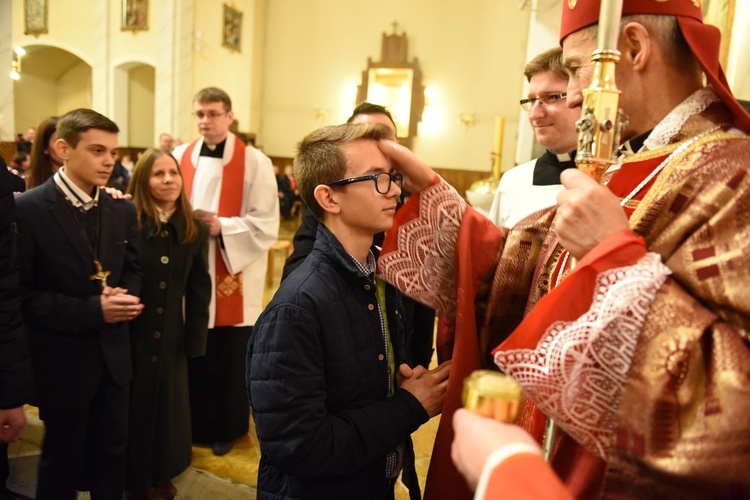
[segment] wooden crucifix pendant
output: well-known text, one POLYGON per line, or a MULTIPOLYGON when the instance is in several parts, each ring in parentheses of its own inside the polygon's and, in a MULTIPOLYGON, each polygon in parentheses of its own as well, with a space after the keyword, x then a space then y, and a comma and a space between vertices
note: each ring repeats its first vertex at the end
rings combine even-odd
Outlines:
POLYGON ((94 259, 94 266, 95 264, 96 273, 90 276, 89 279, 92 281, 99 281, 100 290, 103 290, 107 285, 107 277, 111 274, 110 271, 104 271, 101 264, 98 259, 94 259))

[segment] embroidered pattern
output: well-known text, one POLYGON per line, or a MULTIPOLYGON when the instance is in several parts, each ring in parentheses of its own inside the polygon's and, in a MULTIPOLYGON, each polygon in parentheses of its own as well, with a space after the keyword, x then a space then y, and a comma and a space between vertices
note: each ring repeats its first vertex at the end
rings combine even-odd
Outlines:
POLYGON ((610 270, 599 275, 590 310, 573 322, 555 322, 548 328, 535 349, 518 349, 499 352, 495 355, 495 363, 506 373, 520 382, 526 393, 544 413, 578 442, 601 457, 606 459, 613 442, 613 425, 620 394, 635 351, 636 342, 656 293, 671 272, 662 262, 659 254, 649 253, 635 265, 610 270))
POLYGON ((381 256, 379 264, 383 275, 403 292, 416 300, 452 317, 455 317, 456 299, 454 276, 454 260, 455 248, 461 221, 466 210, 466 203, 450 185, 443 181, 421 192, 419 202, 419 216, 398 228, 397 239, 397 250, 381 256))
POLYGON ((216 290, 217 298, 226 298, 235 295, 242 295, 243 288, 242 283, 242 273, 238 273, 235 275, 228 275, 221 281, 217 283, 216 290))

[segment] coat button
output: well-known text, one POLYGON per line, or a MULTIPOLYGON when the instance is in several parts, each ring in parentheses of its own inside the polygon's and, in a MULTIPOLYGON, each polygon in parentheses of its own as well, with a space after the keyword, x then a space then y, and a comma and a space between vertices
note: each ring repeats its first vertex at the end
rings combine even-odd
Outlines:
POLYGON ((170 233, 166 230, 162 230, 160 234, 162 236, 160 237, 166 238, 169 234, 170 233))
POLYGON ((368 304, 368 308, 370 311, 374 310, 375 306, 372 304, 368 304))
POLYGON ((157 309, 157 313, 159 314, 163 314, 164 312, 164 308, 160 306, 157 309))
POLYGON ((382 361, 384 360, 384 355, 382 354, 381 353, 378 357, 379 360, 382 361))
POLYGON ((161 333, 160 331, 156 331, 153 333, 153 337, 156 339, 159 339, 161 337, 161 333))
POLYGON ((159 288, 163 290, 166 289, 167 285, 167 283, 162 281, 162 282, 159 283, 159 288))
POLYGON ((167 256, 162 256, 160 260, 162 264, 167 264, 169 261, 169 257, 167 256))
POLYGON ((157 363, 158 361, 158 356, 154 355, 153 354, 150 358, 150 361, 153 363, 157 363))
POLYGON ((372 288, 371 287, 369 284, 365 284, 364 287, 365 290, 368 291, 372 288))

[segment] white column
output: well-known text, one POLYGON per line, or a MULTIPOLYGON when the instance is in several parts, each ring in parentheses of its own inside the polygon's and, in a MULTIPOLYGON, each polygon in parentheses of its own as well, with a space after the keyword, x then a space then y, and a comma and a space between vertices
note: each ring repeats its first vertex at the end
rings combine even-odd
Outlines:
POLYGON ((750 2, 742 0, 736 0, 729 55, 726 69, 728 82, 735 96, 739 99, 750 100, 750 59, 747 54, 748 48, 750 48, 750 2))
POLYGON ((112 2, 99 1, 91 3, 93 24, 91 28, 93 44, 91 65, 92 69, 92 108, 108 117, 112 116, 113 108, 111 100, 110 83, 110 13, 112 2))
MULTIPOLYGON (((531 0, 526 8, 531 8, 527 48, 527 62, 542 52, 559 45, 559 38, 561 11, 560 0, 531 0)), ((532 152, 534 141, 534 134, 528 119, 528 113, 519 107, 519 127, 516 151, 515 163, 519 164, 531 160, 533 156, 532 152)), ((520 99, 526 96, 528 89, 528 83, 522 75, 524 82, 522 95, 517 97, 520 99)))
POLYGON ((11 69, 12 53, 13 48, 12 43, 12 2, 8 1, 0 1, 0 140, 13 140, 15 132, 14 81, 9 78, 9 73, 11 69))

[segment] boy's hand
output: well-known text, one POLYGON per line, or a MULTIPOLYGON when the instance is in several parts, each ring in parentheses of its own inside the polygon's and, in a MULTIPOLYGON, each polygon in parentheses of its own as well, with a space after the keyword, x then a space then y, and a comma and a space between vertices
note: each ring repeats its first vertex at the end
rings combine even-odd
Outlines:
MULTIPOLYGON (((427 412, 430 418, 441 413, 447 387, 450 370, 451 361, 446 361, 433 370, 428 371, 423 366, 418 366, 412 370, 412 374, 409 378, 404 378, 400 387, 408 391, 420 402, 427 412)), ((399 368, 399 374, 403 377, 408 374, 401 370, 404 365, 399 368)))
POLYGON ((20 437, 22 430, 26 424, 26 416, 23 407, 16 407, 18 408, 6 409, 0 409, 0 443, 9 443, 17 441, 20 437))
POLYGON ((393 164, 398 172, 402 173, 404 177, 404 188, 411 193, 420 193, 435 183, 438 177, 436 173, 428 166, 420 160, 408 149, 391 140, 380 140, 377 145, 381 151, 393 164))
POLYGON ((141 313, 144 307, 140 302, 139 298, 135 296, 127 294, 127 290, 120 288, 105 287, 100 297, 103 316, 105 323, 116 323, 133 320, 141 313))

